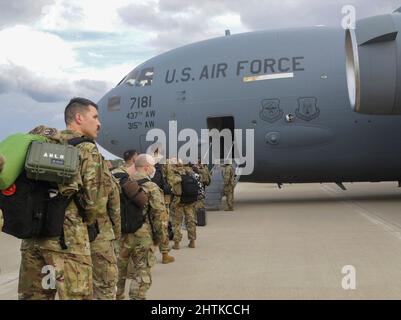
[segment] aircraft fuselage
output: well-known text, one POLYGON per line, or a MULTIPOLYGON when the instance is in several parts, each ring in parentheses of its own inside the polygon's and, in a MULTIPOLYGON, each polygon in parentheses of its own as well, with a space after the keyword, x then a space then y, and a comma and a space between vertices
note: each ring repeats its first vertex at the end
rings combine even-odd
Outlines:
POLYGON ((255 32, 228 36, 204 41, 179 48, 160 55, 147 61, 136 68, 117 86, 104 96, 99 103, 103 128, 99 144, 120 157, 125 150, 134 148, 144 152, 151 142, 144 141, 147 131, 157 127, 167 132, 170 119, 178 122, 178 130, 191 127, 200 134, 200 130, 209 128, 214 119, 221 119, 220 124, 225 125, 227 119, 235 129, 255 129, 255 166, 253 174, 241 177, 242 181, 285 183, 316 182, 400 181, 401 165, 401 116, 375 116, 358 114, 352 111, 348 98, 345 64, 344 30, 321 27, 299 29, 255 32))

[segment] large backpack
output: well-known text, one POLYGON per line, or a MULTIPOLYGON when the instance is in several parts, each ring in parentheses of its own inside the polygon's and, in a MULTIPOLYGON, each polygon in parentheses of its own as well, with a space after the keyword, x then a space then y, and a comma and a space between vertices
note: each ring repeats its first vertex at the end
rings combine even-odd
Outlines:
POLYGON ((163 173, 163 169, 162 164, 158 163, 155 166, 155 174, 153 178, 151 179, 152 181, 153 182, 158 185, 161 190, 163 191, 164 195, 171 195, 172 193, 171 187, 169 185, 166 180, 166 178, 163 173))
POLYGON ((145 207, 148 202, 148 197, 141 186, 141 185, 146 182, 150 180, 146 179, 142 179, 137 181, 129 179, 129 175, 127 173, 119 172, 112 175, 119 180, 121 188, 120 201, 121 223, 121 233, 123 234, 134 233, 141 228, 145 220, 145 215, 144 217, 143 211, 145 207))
POLYGON ((201 190, 199 182, 194 175, 192 175, 188 173, 185 174, 181 176, 182 181, 181 182, 182 192, 180 200, 180 202, 186 204, 190 204, 195 202, 199 200, 200 196, 201 190))
POLYGON ((57 188, 51 185, 51 183, 44 181, 35 181, 26 177, 25 170, 17 179, 12 187, 7 190, 0 191, 0 207, 3 213, 4 221, 4 225, 2 231, 20 239, 38 238, 47 237, 57 237, 62 235, 65 211, 72 199, 65 197, 58 193, 57 188))
MULTIPOLYGON (((18 177, 14 184, 9 188, 0 192, 0 207, 3 213, 4 221, 3 232, 7 233, 20 239, 56 237, 60 237, 60 241, 63 242, 63 229, 65 212, 71 201, 78 202, 75 196, 71 197, 67 197, 60 194, 56 184, 52 182, 39 180, 28 179, 25 169, 18 177)), ((88 229, 90 240, 94 240, 98 232, 96 225, 90 225, 88 229)), ((85 138, 71 139, 68 144, 75 146, 83 142, 94 142, 85 138)), ((78 207, 80 214, 84 217, 83 211, 78 207)))

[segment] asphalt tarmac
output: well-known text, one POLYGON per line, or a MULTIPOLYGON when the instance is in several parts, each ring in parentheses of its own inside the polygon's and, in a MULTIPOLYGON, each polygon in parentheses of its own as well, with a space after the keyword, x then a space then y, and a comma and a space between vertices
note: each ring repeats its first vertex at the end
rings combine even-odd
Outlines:
MULTIPOLYGON (((207 216, 207 226, 197 228, 198 236, 195 249, 189 248, 185 230, 180 250, 172 250, 171 254, 177 259, 173 264, 161 265, 161 254, 157 251, 158 263, 152 268, 153 284, 148 293, 148 299, 188 299, 192 300, 209 299, 215 300, 228 299, 401 299, 401 190, 395 182, 345 184, 348 190, 344 192, 334 184, 312 184, 284 185, 281 191, 273 184, 239 183, 235 191, 235 211, 210 211, 207 216)), ((17 291, 19 260, 19 240, 0 233, 0 299, 17 299, 17 291)))

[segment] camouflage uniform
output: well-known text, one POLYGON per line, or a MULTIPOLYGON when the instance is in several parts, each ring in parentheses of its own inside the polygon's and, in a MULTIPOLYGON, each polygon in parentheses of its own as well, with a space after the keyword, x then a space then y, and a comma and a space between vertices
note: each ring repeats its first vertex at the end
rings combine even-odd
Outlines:
POLYGON ((114 249, 113 240, 120 238, 121 230, 120 199, 120 192, 118 183, 111 174, 107 166, 107 162, 103 160, 103 167, 105 179, 102 188, 108 191, 107 211, 97 218, 100 232, 94 241, 90 243, 91 247, 91 254, 93 265, 93 291, 94 299, 101 300, 115 300, 116 296, 118 276, 117 258, 114 249))
MULTIPOLYGON (((198 164, 194 165, 194 171, 198 173, 200 175, 201 181, 205 188, 205 192, 207 186, 210 185, 211 177, 210 172, 207 166, 203 164, 198 164)), ((204 209, 205 207, 205 198, 202 199, 196 202, 195 206, 195 210, 200 209, 204 209)))
POLYGON ((234 207, 234 172, 233 168, 231 164, 227 164, 229 165, 225 165, 223 173, 224 185, 224 194, 222 195, 226 196, 227 205, 227 209, 228 211, 232 211, 234 210, 233 205, 234 207))
MULTIPOLYGON (((160 242, 164 237, 165 230, 163 224, 161 216, 165 213, 165 208, 163 195, 159 187, 154 183, 150 181, 145 183, 141 186, 149 196, 149 202, 143 212, 145 220, 141 228, 132 234, 123 234, 121 237, 120 253, 118 261, 119 274, 117 298, 124 299, 125 285, 126 278, 133 279, 130 286, 129 297, 132 300, 142 300, 146 299, 146 294, 152 283, 151 272, 151 268, 156 262, 153 245, 160 242), (152 221, 154 231, 153 235, 151 224, 147 213, 148 211, 152 221), (130 268, 127 266, 131 264, 130 268)), ((133 177, 137 181, 148 177, 144 173, 136 172, 133 177)))
MULTIPOLYGON (((172 195, 165 195, 163 192, 165 206, 166 210, 165 211, 161 216, 163 224, 163 228, 165 228, 166 232, 162 234, 164 234, 164 238, 160 241, 159 249, 162 254, 164 253, 164 254, 168 253, 170 249, 169 246, 168 227, 170 210, 171 196, 172 195)), ((167 173, 170 169, 171 164, 166 164, 162 166, 163 174, 163 176, 166 180, 167 174, 167 173)))
POLYGON ((181 225, 184 217, 188 235, 188 240, 196 240, 195 208, 194 207, 195 203, 188 204, 184 204, 180 203, 180 197, 182 193, 182 188, 181 183, 182 179, 181 176, 187 173, 193 173, 191 169, 187 167, 180 165, 175 165, 172 169, 172 173, 169 177, 169 182, 172 187, 173 191, 174 197, 171 207, 172 213, 172 220, 174 236, 173 241, 174 239, 175 244, 179 243, 182 239, 181 225))
MULTIPOLYGON (((66 210, 64 222, 64 241, 67 248, 62 249, 60 238, 47 238, 23 240, 21 244, 21 260, 18 289, 19 299, 54 299, 57 292, 60 299, 92 299, 93 294, 92 273, 92 264, 88 234, 87 225, 83 220, 73 200, 66 210), (42 287, 42 280, 46 275, 45 266, 53 266, 55 276, 55 285, 49 289, 42 287)), ((59 185, 59 192, 64 195, 72 195, 81 190, 77 195, 81 205, 85 210, 88 223, 93 223, 96 217, 104 212, 107 200, 102 193, 100 188, 102 184, 101 156, 95 144, 86 142, 77 146, 80 156, 79 173, 70 185, 59 185)), ((65 142, 69 139, 82 136, 80 134, 69 130, 58 132, 54 129, 49 129, 42 126, 34 129, 31 133, 44 135, 58 142, 65 142)))
MULTIPOLYGON (((113 242, 114 250, 117 258, 118 260, 120 247, 121 237, 121 227, 120 229, 120 234, 119 238, 114 240, 113 242)), ((128 175, 129 177, 129 174, 127 170, 127 166, 124 164, 116 168, 111 171, 112 175, 116 174, 117 173, 124 173, 128 175)), ((118 185, 119 191, 121 194, 121 190, 120 185, 118 179, 114 178, 114 175, 113 177, 118 185)), ((121 214, 120 216, 120 223, 121 221, 121 214)))
MULTIPOLYGON (((173 185, 170 183, 175 179, 173 178, 174 174, 174 169, 173 171, 174 166, 168 158, 164 167, 164 172, 166 180, 172 191, 172 194, 168 196, 165 196, 165 201, 166 209, 168 214, 169 222, 168 221, 167 226, 170 221, 172 221, 173 213, 173 208, 172 203, 174 199, 174 196, 173 185)), ((168 231, 167 234, 168 236, 168 231)))

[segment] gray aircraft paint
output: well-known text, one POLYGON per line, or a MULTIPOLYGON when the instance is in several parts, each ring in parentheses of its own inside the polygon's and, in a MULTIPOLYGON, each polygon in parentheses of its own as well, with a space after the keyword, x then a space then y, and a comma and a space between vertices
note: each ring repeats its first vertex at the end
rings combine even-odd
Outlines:
POLYGON ((287 183, 300 182, 328 182, 385 181, 400 180, 401 168, 401 129, 399 116, 374 116, 355 113, 351 108, 348 95, 345 62, 345 31, 341 28, 313 27, 309 28, 253 32, 216 38, 185 46, 157 56, 140 65, 135 69, 154 68, 153 85, 140 87, 122 82, 103 97, 99 103, 103 127, 99 142, 107 150, 119 156, 127 149, 135 148, 144 151, 151 142, 145 142, 146 131, 158 127, 168 133, 168 120, 178 120, 178 129, 193 128, 200 134, 201 129, 207 128, 207 117, 233 116, 236 129, 255 129, 255 169, 253 174, 241 177, 242 181, 287 183), (281 79, 249 81, 250 77, 277 74, 294 74, 281 79), (138 97, 147 97, 147 103, 138 103, 138 97), (285 115, 294 115, 293 121, 287 123, 285 115), (270 68, 272 60, 276 61, 274 72, 270 68), (259 63, 250 61, 261 61, 262 69, 258 74, 259 63), (237 67, 240 61, 249 61, 240 65, 244 69, 237 67), (265 58, 268 66, 264 74, 265 58))

